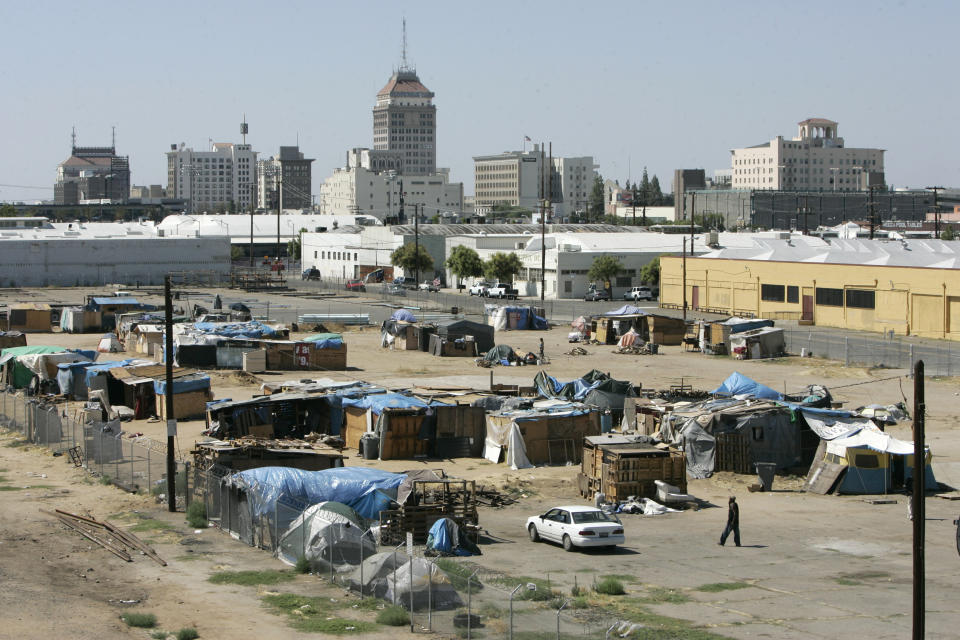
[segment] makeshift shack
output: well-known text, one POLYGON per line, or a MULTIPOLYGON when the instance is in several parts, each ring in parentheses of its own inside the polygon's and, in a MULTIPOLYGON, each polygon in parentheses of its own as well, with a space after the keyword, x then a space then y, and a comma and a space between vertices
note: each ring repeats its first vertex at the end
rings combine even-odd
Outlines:
POLYGON ((342 402, 344 409, 344 439, 347 447, 361 449, 361 438, 366 442, 365 447, 370 447, 369 451, 379 453, 375 456, 366 449, 362 451, 366 458, 393 459, 411 459, 416 456, 428 454, 431 442, 436 439, 436 407, 445 404, 434 401, 427 402, 419 398, 397 393, 386 393, 352 398, 344 398, 342 402))
POLYGON ((36 392, 59 393, 59 388, 57 384, 58 365, 62 363, 79 362, 92 362, 97 356, 96 352, 66 349, 62 347, 37 345, 33 346, 11 347, 0 351, 0 381, 16 388, 32 387, 36 392))
POLYGON ((471 336, 476 344, 478 353, 487 353, 495 344, 494 328, 488 325, 464 319, 453 319, 437 323, 437 335, 449 342, 471 336))
MULTIPOLYGON (((207 403, 213 399, 209 376, 196 372, 174 379, 172 392, 173 396, 174 414, 171 418, 180 419, 185 419, 204 415, 207 403)), ((156 403, 156 415, 162 419, 167 419, 166 404, 167 384, 165 380, 154 379, 153 384, 156 403)))
POLYGON ((27 342, 26 335, 19 331, 0 331, 0 350, 13 347, 27 346, 27 342))
POLYGON ((475 357, 479 355, 476 341, 472 335, 468 335, 451 338, 443 337, 437 334, 433 334, 429 336, 430 342, 429 350, 431 354, 436 356, 459 357, 475 357))
POLYGON ((783 328, 763 327, 733 334, 729 338, 729 351, 739 359, 759 359, 784 356, 786 352, 786 347, 783 328))
POLYGON ((656 499, 657 495, 656 481, 660 480, 679 487, 682 492, 686 493, 686 464, 683 452, 663 445, 655 446, 651 444, 652 438, 609 434, 584 438, 581 470, 577 481, 582 497, 591 498, 597 493, 602 493, 611 501, 622 501, 632 496, 656 499))
POLYGON ((774 326, 774 321, 767 319, 758 319, 731 317, 721 321, 700 323, 699 345, 703 354, 714 355, 724 355, 731 354, 731 337, 737 334, 762 328, 774 326))
POLYGON ((484 306, 487 324, 493 327, 495 331, 510 330, 544 330, 549 329, 549 325, 545 318, 544 308, 521 306, 500 306, 489 304, 484 306))
POLYGON ((61 310, 59 325, 62 331, 66 333, 81 333, 97 331, 101 330, 102 320, 102 312, 96 311, 82 307, 66 307, 61 310))
POLYGON ((597 410, 578 403, 570 403, 557 400, 535 402, 532 409, 515 409, 501 410, 487 415, 484 457, 494 463, 500 462, 502 456, 512 468, 524 468, 539 464, 563 464, 580 462, 584 437, 600 434, 600 414, 597 410))
POLYGON ((7 316, 8 322, 7 330, 25 332, 48 332, 52 331, 53 312, 49 304, 37 303, 25 303, 13 305, 9 308, 7 316))
POLYGON ((127 346, 129 351, 135 347, 136 352, 151 355, 154 350, 154 345, 162 346, 164 342, 165 329, 162 325, 144 323, 136 325, 128 334, 133 343, 127 346))
POLYGON ((191 452, 194 460, 194 467, 198 472, 208 470, 215 466, 237 472, 260 467, 282 467, 316 471, 344 466, 344 456, 339 450, 313 442, 286 439, 280 440, 246 437, 227 441, 223 440, 209 440, 197 443, 191 452))

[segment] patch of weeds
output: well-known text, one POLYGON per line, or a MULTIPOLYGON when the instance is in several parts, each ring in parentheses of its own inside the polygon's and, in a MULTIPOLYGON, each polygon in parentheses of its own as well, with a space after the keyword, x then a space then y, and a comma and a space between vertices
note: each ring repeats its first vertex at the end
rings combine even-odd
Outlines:
POLYGON ((625 589, 623 583, 619 580, 611 576, 606 576, 594 585, 594 590, 598 593, 606 595, 617 596, 625 594, 625 589))
POLYGON ((565 610, 584 609, 589 607, 590 605, 585 596, 582 596, 570 598, 565 598, 561 596, 556 596, 548 602, 548 607, 555 610, 558 609, 566 602, 565 610))
POLYGON ((846 578, 836 578, 835 581, 837 584, 845 586, 855 586, 862 585, 862 582, 846 578))
POLYGON ((207 518, 206 507, 204 502, 194 501, 186 508, 186 521, 193 529, 200 529, 207 528, 209 523, 207 518))
POLYGON ((166 640, 170 634, 168 632, 161 630, 157 630, 152 632, 150 637, 155 640, 166 640))
POLYGON ((131 527, 130 526, 130 531, 137 532, 147 532, 158 531, 162 532, 174 529, 174 526, 164 521, 145 517, 131 527))
POLYGON ((352 608, 369 611, 373 611, 381 609, 384 605, 384 601, 374 597, 366 597, 354 604, 352 608))
POLYGON ((728 637, 716 634, 697 626, 692 622, 652 613, 640 604, 641 600, 629 598, 614 600, 609 610, 619 618, 631 622, 640 624, 644 627, 636 631, 630 636, 631 640, 651 640, 658 639, 681 640, 724 640, 728 637))
POLYGON ((383 625, 396 627, 408 625, 410 621, 407 611, 401 607, 396 605, 391 605, 379 612, 376 617, 376 622, 383 625))
POLYGON ((628 574, 606 574, 601 576, 601 579, 611 578, 627 583, 635 583, 639 581, 638 577, 634 575, 628 574))
POLYGON ((478 612, 482 618, 499 619, 504 615, 505 611, 494 604, 489 602, 482 604, 478 611, 478 612))
POLYGON ((195 640, 200 637, 195 628, 190 628, 183 628, 177 631, 175 635, 176 640, 195 640))
POLYGON ((862 572, 844 573, 833 579, 836 583, 845 586, 856 586, 863 585, 866 581, 890 578, 889 572, 875 571, 860 571, 862 572))
POLYGON ((109 485, 111 482, 112 478, 108 474, 104 474, 100 476, 98 480, 101 485, 109 485))
POLYGON ((309 633, 318 633, 335 635, 358 634, 371 633, 377 629, 377 625, 369 622, 333 617, 332 618, 303 617, 298 619, 290 619, 290 626, 299 631, 309 633))
POLYGON ((189 561, 204 560, 208 559, 203 554, 197 553, 193 553, 189 554, 184 554, 173 558, 178 561, 189 561))
POLYGON ((121 618, 129 627, 146 628, 152 628, 156 626, 157 619, 155 615, 151 613, 145 613, 130 612, 122 614, 121 618))
MULTIPOLYGON (((293 628, 300 631, 311 633, 323 633, 336 635, 369 633, 376 629, 377 625, 369 622, 353 620, 330 616, 330 604, 328 600, 320 598, 302 596, 288 593, 266 595, 262 599, 263 603, 276 613, 288 615, 288 624, 293 628)), ((285 575, 294 576, 289 573, 285 575)))
POLYGON ((244 571, 226 571, 215 573, 208 578, 208 581, 214 584, 232 584, 248 586, 265 585, 272 585, 293 580, 296 576, 292 572, 279 570, 269 570, 261 571, 248 570, 244 571))
POLYGON ((25 439, 17 439, 6 442, 4 446, 11 448, 16 448, 28 446, 30 444, 29 440, 25 439))
POLYGON ((289 613, 295 610, 301 610, 308 608, 319 611, 324 610, 326 603, 319 598, 302 596, 290 593, 269 594, 262 598, 263 603, 274 610, 279 613, 289 613))
POLYGON ((300 556, 297 561, 294 567, 294 572, 301 574, 306 574, 310 572, 311 566, 309 560, 304 556, 300 556))
POLYGON ((678 590, 660 587, 653 587, 648 589, 645 597, 639 598, 639 601, 650 604, 684 604, 690 601, 690 597, 678 590))
POLYGON ((544 602, 550 600, 556 595, 552 589, 548 580, 526 576, 498 576, 492 581, 512 589, 519 584, 523 585, 517 592, 514 599, 540 602, 544 602), (527 588, 528 583, 536 586, 536 590, 531 590, 527 588))
POLYGON ((731 582, 727 583, 713 583, 701 585, 702 586, 696 588, 697 591, 708 592, 713 592, 711 593, 726 591, 736 590, 750 587, 752 585, 742 582, 731 582))
MULTIPOLYGON (((450 558, 439 558, 434 562, 438 567, 449 575, 452 584, 457 591, 465 593, 467 589, 467 579, 473 573, 473 569, 468 565, 462 564, 450 558)), ((470 589, 471 593, 477 593, 484 587, 476 575, 470 579, 470 589)))
POLYGON ((0 491, 17 491, 23 489, 23 487, 6 485, 2 485, 1 487, 0 485, 0 491))

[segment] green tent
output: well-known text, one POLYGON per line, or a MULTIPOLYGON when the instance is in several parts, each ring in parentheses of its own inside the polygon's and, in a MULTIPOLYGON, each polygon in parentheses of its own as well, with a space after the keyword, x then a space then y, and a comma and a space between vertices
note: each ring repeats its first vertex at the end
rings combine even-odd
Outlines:
POLYGON ((27 387, 34 376, 34 372, 18 361, 18 356, 45 354, 66 352, 66 348, 54 346, 21 346, 7 348, 0 351, 0 366, 4 366, 8 361, 12 360, 12 374, 8 375, 8 383, 12 384, 15 388, 23 388, 27 387))

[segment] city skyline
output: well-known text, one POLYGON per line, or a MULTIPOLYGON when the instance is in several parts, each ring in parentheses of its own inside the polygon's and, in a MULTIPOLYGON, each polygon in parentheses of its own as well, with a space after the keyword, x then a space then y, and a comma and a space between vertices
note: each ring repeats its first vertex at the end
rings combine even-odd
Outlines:
POLYGON ((818 116, 841 122, 851 145, 886 149, 886 180, 895 186, 960 185, 960 170, 950 154, 960 138, 948 115, 959 91, 950 84, 950 27, 959 10, 950 3, 842 5, 814 2, 797 8, 758 3, 658 5, 643 3, 610 3, 598 9, 575 3, 552 3, 550 13, 536 5, 489 3, 481 9, 458 9, 455 23, 447 5, 427 2, 405 8, 381 2, 361 7, 282 3, 270 9, 251 3, 173 4, 160 16, 136 7, 105 13, 99 4, 4 6, 0 16, 8 27, 3 46, 7 63, 1 76, 7 97, 0 109, 6 152, 0 164, 0 201, 52 200, 56 166, 69 155, 71 127, 76 126, 79 146, 106 146, 115 125, 117 154, 130 157, 132 183, 166 185, 166 152, 173 143, 206 150, 212 142, 238 142, 244 112, 251 128, 247 141, 264 158, 296 142, 315 161, 313 190, 343 162, 347 149, 374 146, 369 123, 377 92, 401 64, 401 18, 407 17, 407 60, 437 97, 437 163, 474 194, 472 157, 522 149, 524 137, 553 144, 555 156, 593 156, 605 178, 638 180, 645 165, 667 191, 674 168, 700 167, 710 173, 730 167, 730 150, 793 134, 799 120, 818 116), (85 52, 104 46, 103 57, 78 57, 73 53, 85 35, 85 52))

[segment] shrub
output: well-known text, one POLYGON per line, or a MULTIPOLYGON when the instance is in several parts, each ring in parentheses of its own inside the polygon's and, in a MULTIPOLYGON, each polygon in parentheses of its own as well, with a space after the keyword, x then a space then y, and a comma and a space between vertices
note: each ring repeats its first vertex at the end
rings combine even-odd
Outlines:
POLYGON ((202 502, 194 501, 187 507, 186 514, 186 519, 188 524, 195 529, 206 528, 209 523, 207 517, 205 504, 202 502))
POLYGON ((156 626, 157 619, 155 615, 151 613, 142 613, 130 612, 122 615, 121 618, 128 626, 142 628, 152 628, 156 626))
POLYGON ((403 626, 409 624, 410 620, 408 613, 403 608, 393 605, 384 609, 377 614, 376 621, 377 623, 389 626, 403 626))
POLYGON ((594 585, 594 590, 598 593, 608 595, 622 595, 626 592, 622 582, 615 578, 611 577, 606 577, 594 585))
POLYGON ((195 628, 183 628, 175 633, 176 640, 195 640, 200 637, 195 628))
POLYGON ((283 571, 268 570, 264 571, 226 571, 213 574, 208 579, 209 582, 216 584, 234 584, 250 586, 261 585, 271 585, 292 580, 296 577, 294 573, 283 571))
POLYGON ((296 572, 301 574, 305 574, 310 572, 310 563, 308 559, 304 556, 300 556, 297 560, 294 568, 296 572))
POLYGON ((152 632, 150 637, 154 640, 166 640, 169 635, 166 631, 161 630, 157 630, 152 632))

